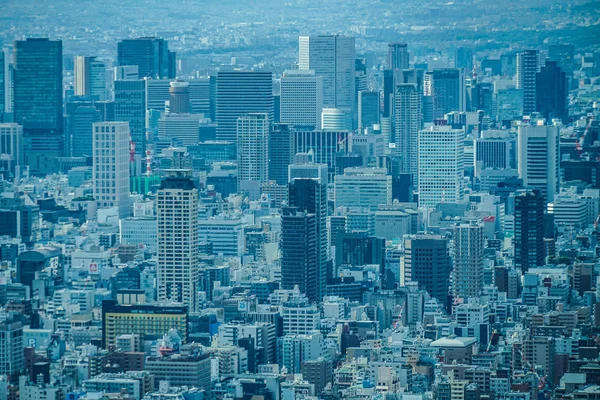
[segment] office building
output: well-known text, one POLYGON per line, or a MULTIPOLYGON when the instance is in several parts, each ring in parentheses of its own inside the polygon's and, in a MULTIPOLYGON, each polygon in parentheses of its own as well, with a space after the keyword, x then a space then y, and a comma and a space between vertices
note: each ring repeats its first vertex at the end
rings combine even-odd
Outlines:
POLYGON ((168 50, 168 42, 162 38, 150 37, 140 37, 142 38, 127 39, 123 40, 118 43, 118 66, 128 66, 133 65, 138 67, 139 78, 149 77, 155 79, 175 78, 175 53, 168 50))
POLYGON ((545 64, 536 75, 536 111, 542 114, 547 120, 558 119, 563 123, 567 123, 569 118, 568 111, 568 91, 569 93, 568 81, 565 72, 558 66, 558 62, 547 59, 545 64))
POLYGON ((145 79, 145 101, 146 111, 153 110, 159 111, 163 113, 168 111, 168 106, 170 99, 170 92, 171 84, 175 81, 170 79, 145 79))
POLYGON ((269 180, 275 181, 279 185, 286 185, 289 179, 288 172, 288 166, 292 163, 294 146, 293 137, 290 126, 291 125, 281 123, 279 124, 273 124, 269 137, 269 170, 268 172, 269 180))
POLYGON ((190 101, 190 112, 196 114, 203 114, 204 118, 209 118, 214 119, 214 116, 211 117, 211 107, 212 101, 210 93, 210 79, 206 77, 202 78, 188 80, 190 101))
POLYGON ((217 140, 236 142, 237 138, 237 124, 238 118, 250 113, 267 113, 269 122, 274 122, 274 107, 272 91, 272 73, 263 71, 219 71, 216 80, 216 104, 217 140))
POLYGON ((237 154, 238 182, 247 181, 255 182, 258 186, 268 182, 269 162, 269 138, 270 122, 268 114, 264 113, 252 113, 244 116, 240 116, 237 121, 237 154))
POLYGON ((288 334, 278 339, 279 353, 278 363, 283 366, 291 373, 300 373, 303 363, 310 360, 316 360, 326 355, 323 334, 319 332, 313 332, 305 334, 288 334))
POLYGON ((186 114, 166 113, 158 121, 158 139, 171 143, 175 141, 180 143, 184 146, 195 146, 199 141, 199 135, 201 119, 201 116, 197 114, 186 114))
POLYGON ((539 190, 517 190, 514 195, 514 217, 515 221, 514 238, 514 265, 525 273, 531 268, 545 265, 544 226, 544 211, 546 207, 545 199, 539 190))
POLYGON ((327 273, 328 246, 327 237, 327 191, 326 182, 318 179, 297 178, 290 180, 288 202, 290 207, 295 207, 299 210, 310 214, 314 214, 316 234, 316 245, 315 250, 316 254, 316 267, 314 280, 309 286, 314 286, 314 295, 306 293, 308 298, 320 301, 325 294, 325 286, 328 278, 327 273))
POLYGON ((93 154, 93 124, 97 122, 101 121, 101 116, 98 110, 92 106, 81 106, 76 108, 72 115, 68 116, 68 125, 66 145, 67 155, 74 157, 91 157, 93 154))
POLYGON ((335 191, 335 206, 356 207, 367 208, 373 211, 377 210, 380 205, 391 205, 391 195, 392 177, 387 174, 386 168, 346 168, 343 175, 336 175, 334 183, 335 191))
POLYGON ((454 66, 455 68, 464 70, 466 73, 470 73, 473 69, 473 52, 472 48, 468 47, 458 46, 460 47, 456 47, 454 55, 454 66))
POLYGON ((418 176, 418 139, 419 131, 422 126, 422 111, 421 107, 422 103, 421 94, 416 84, 398 84, 396 88, 394 96, 395 146, 395 153, 400 161, 400 171, 411 174, 413 178, 413 182, 417 180, 418 176))
POLYGON ((91 56, 75 56, 74 61, 74 90, 76 96, 91 96, 100 101, 108 100, 107 79, 107 71, 106 64, 96 59, 98 57, 91 56))
POLYGON ((24 372, 25 366, 23 350, 25 343, 23 343, 23 329, 22 322, 15 317, 7 315, 0 316, 0 375, 8 375, 13 379, 17 378, 20 374, 24 372))
POLYGON ((244 222, 239 218, 230 218, 214 217, 216 218, 202 219, 198 222, 199 241, 203 243, 207 243, 212 246, 212 250, 211 254, 220 255, 227 257, 239 257, 243 254, 244 248, 244 222))
POLYGON ((435 69, 432 74, 432 80, 431 84, 433 107, 433 119, 443 118, 444 115, 453 111, 466 111, 466 91, 464 74, 463 70, 447 68, 448 69, 435 69))
POLYGON ((9 65, 8 54, 5 49, 0 49, 0 122, 2 122, 6 119, 4 114, 12 112, 12 87, 11 70, 9 65))
POLYGON ((321 282, 318 275, 320 271, 318 247, 320 243, 317 236, 317 223, 315 214, 310 214, 295 207, 284 207, 282 211, 281 224, 281 284, 283 289, 293 290, 295 286, 312 301, 320 301, 319 292, 321 282))
POLYGON ((289 70, 284 72, 280 84, 280 122, 292 125, 310 126, 314 129, 321 129, 321 114, 323 107, 323 77, 315 74, 313 70, 289 70))
POLYGON ((484 264, 484 228, 482 222, 460 223, 453 227, 452 244, 452 258, 453 262, 452 281, 452 294, 455 299, 459 298, 465 301, 471 297, 479 297, 483 289, 484 279, 483 280, 484 264))
POLYGON ((179 80, 170 82, 169 93, 169 113, 191 113, 191 106, 190 93, 189 82, 179 80))
POLYGON ((559 178, 560 170, 559 166, 560 156, 560 143, 559 126, 538 126, 520 125, 518 128, 518 170, 519 176, 523 181, 524 186, 540 190, 546 202, 550 202, 554 200, 554 196, 558 193, 560 180, 559 178))
POLYGON ((198 294, 200 282, 200 274, 198 262, 198 191, 190 177, 190 170, 170 170, 161 183, 157 196, 158 243, 157 260, 157 288, 159 301, 173 301, 183 303, 192 312, 198 309, 198 294))
POLYGON ((24 164, 23 141, 23 127, 15 123, 0 123, 0 171, 7 171, 11 174, 15 174, 18 166, 20 169, 24 164))
POLYGON ((391 70, 397 69, 401 70, 409 68, 409 58, 408 47, 407 43, 395 42, 397 43, 389 43, 388 48, 386 64, 386 69, 391 70))
POLYGON ((539 69, 539 55, 537 50, 526 50, 517 54, 516 63, 516 88, 523 90, 523 114, 528 115, 536 111, 536 89, 537 73, 539 69))
POLYGON ((129 334, 148 335, 152 336, 157 335, 163 336, 173 329, 177 330, 181 336, 184 343, 187 341, 188 329, 188 311, 187 307, 173 305, 165 306, 140 304, 122 305, 113 300, 104 300, 102 303, 102 346, 105 348, 116 343, 117 338, 122 335, 129 334))
POLYGON ((449 296, 450 276, 452 267, 448 247, 448 240, 438 235, 415 235, 405 237, 404 242, 404 282, 417 282, 420 288, 425 290, 448 308, 449 303, 449 296))
POLYGON ((494 111, 496 118, 496 120, 504 125, 509 126, 511 121, 519 119, 524 115, 523 108, 524 97, 522 89, 510 88, 496 90, 495 96, 495 104, 494 111))
POLYGON ((129 127, 131 136, 131 140, 134 144, 136 153, 141 154, 145 154, 147 141, 146 138, 146 84, 144 80, 116 80, 114 84, 115 89, 115 120, 120 121, 129 122, 129 127))
POLYGON ((343 109, 352 114, 355 110, 355 38, 336 35, 320 35, 316 36, 299 36, 299 70, 314 70, 316 75, 322 76, 323 82, 323 107, 343 109))
POLYGON ((44 174, 57 171, 57 158, 62 156, 64 151, 63 120, 62 41, 39 38, 27 38, 29 39, 14 42, 14 69, 13 73, 14 107, 14 122, 23 126, 25 163, 29 166, 31 174, 44 174))
POLYGON ((352 116, 347 110, 335 108, 323 108, 321 114, 321 126, 324 131, 336 131, 351 130, 352 126, 352 116))
POLYGON ((126 217, 130 214, 129 207, 129 138, 130 134, 128 122, 103 122, 93 124, 93 170, 94 196, 99 208, 117 207, 120 219, 126 217))
POLYGON ((313 161, 318 164, 327 164, 328 167, 329 181, 332 181, 336 170, 336 156, 339 151, 345 150, 349 131, 304 130, 299 129, 293 131, 294 143, 293 154, 302 153, 308 153, 312 150, 314 157, 313 161))
POLYGON ((377 91, 358 91, 358 132, 363 133, 365 128, 371 128, 375 124, 379 124, 380 120, 380 93, 377 91))
POLYGON ((211 387, 211 362, 212 358, 210 353, 205 353, 201 354, 195 353, 188 356, 172 356, 168 357, 156 356, 147 357, 145 365, 145 370, 155 377, 155 390, 159 381, 167 381, 174 386, 184 386, 201 388, 208 392, 211 387))
POLYGON ((464 133, 462 129, 453 129, 448 126, 433 126, 418 132, 418 178, 419 206, 431 208, 440 203, 456 203, 462 201, 464 189, 463 177, 464 173, 464 133))

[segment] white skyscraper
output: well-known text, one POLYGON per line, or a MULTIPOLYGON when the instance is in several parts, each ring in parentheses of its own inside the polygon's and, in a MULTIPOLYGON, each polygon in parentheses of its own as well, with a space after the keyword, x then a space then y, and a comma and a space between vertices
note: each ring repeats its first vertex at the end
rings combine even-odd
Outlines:
POLYGON ((129 214, 129 149, 130 137, 129 122, 101 122, 93 124, 93 172, 94 196, 99 208, 119 207, 119 218, 126 218, 129 214))
POLYGON ((355 101, 355 38, 335 35, 321 35, 317 36, 299 36, 299 70, 313 70, 318 75, 323 77, 323 107, 347 109, 354 112, 356 108, 355 101))
POLYGON ((157 275, 158 301, 178 301, 189 307, 189 312, 198 311, 198 294, 200 278, 200 272, 198 262, 198 191, 190 177, 190 170, 168 170, 169 174, 162 182, 157 194, 157 211, 158 233, 157 237, 158 251, 157 275))
POLYGON ((321 111, 323 108, 323 80, 322 76, 318 76, 311 70, 292 70, 290 71, 285 71, 281 79, 280 90, 280 122, 295 125, 313 126, 317 129, 321 129, 321 111))
POLYGON ((484 247, 483 223, 474 221, 469 223, 463 223, 456 225, 453 229, 453 239, 452 256, 453 260, 452 285, 452 290, 454 298, 461 298, 466 300, 470 297, 476 297, 480 296, 483 289, 484 247))
POLYGON ((422 124, 421 97, 420 91, 415 84, 400 84, 396 86, 394 106, 395 108, 395 131, 396 153, 400 158, 402 172, 411 173, 415 181, 417 180, 418 164, 417 150, 418 134, 422 124))
POLYGON ((268 182, 269 147, 268 145, 269 139, 269 116, 265 113, 252 113, 238 118, 237 123, 237 149, 238 181, 256 181, 260 184, 268 182))
POLYGON ((418 171, 419 207, 434 207, 440 203, 454 203, 462 201, 463 194, 464 156, 464 133, 462 129, 453 129, 448 126, 432 126, 419 132, 418 141, 418 171))
POLYGON ((552 202, 559 189, 559 159, 560 161, 559 128, 556 126, 531 126, 521 125, 518 129, 518 170, 519 176, 523 181, 523 186, 539 189, 544 197, 546 202, 552 202))

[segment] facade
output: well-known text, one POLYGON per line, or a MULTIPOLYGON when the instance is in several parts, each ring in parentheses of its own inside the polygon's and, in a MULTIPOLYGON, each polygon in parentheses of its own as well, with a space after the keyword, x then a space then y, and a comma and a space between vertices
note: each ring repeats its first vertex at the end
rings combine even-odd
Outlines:
POLYGON ((419 207, 434 207, 440 203, 456 203, 462 201, 464 189, 463 177, 464 171, 464 133, 462 129, 453 129, 448 126, 434 126, 418 132, 418 173, 419 207))
POLYGON ((140 78, 148 77, 156 79, 175 78, 175 53, 168 50, 168 42, 162 38, 150 37, 142 37, 138 38, 121 40, 118 44, 118 65, 123 66, 136 65, 138 68, 140 78))
POLYGON ((316 129, 321 129, 321 112, 323 108, 323 77, 315 74, 313 70, 292 70, 285 71, 281 79, 280 88, 280 122, 285 124, 306 126, 310 126, 316 129))
POLYGON ((62 51, 62 41, 37 38, 29 38, 24 41, 14 41, 14 70, 13 74, 14 108, 14 122, 23 126, 24 136, 25 164, 29 165, 31 173, 44 174, 57 170, 56 158, 62 156, 64 151, 63 118, 62 51))
POLYGON ((520 190, 514 193, 514 207, 515 223, 514 236, 515 258, 514 265, 524 273, 528 271, 528 269, 544 265, 545 259, 544 232, 544 212, 546 204, 544 197, 539 190, 520 190))
POLYGON ((335 205, 337 206, 369 208, 373 211, 377 210, 380 205, 390 205, 392 201, 391 196, 392 177, 387 174, 386 168, 346 168, 343 175, 336 175, 334 184, 335 190, 335 205))
POLYGON ((269 137, 269 169, 268 174, 269 180, 274 181, 278 185, 286 185, 289 179, 288 170, 289 166, 292 162, 294 153, 293 152, 294 145, 292 132, 290 125, 282 123, 278 124, 273 124, 269 137))
POLYGON ((218 255, 222 255, 226 257, 238 257, 242 255, 244 248, 243 244, 244 238, 243 221, 238 218, 212 218, 208 219, 203 219, 198 222, 199 240, 201 242, 210 243, 212 246, 212 253, 218 255))
POLYGON ((217 74, 216 89, 216 106, 217 140, 236 142, 237 134, 237 122, 239 117, 252 113, 264 113, 268 115, 268 121, 274 122, 273 84, 271 72, 257 71, 221 71, 217 74))
POLYGON ((119 220, 119 225, 120 243, 125 244, 129 244, 137 246, 144 245, 150 253, 156 253, 157 247, 157 219, 154 217, 137 217, 124 218, 119 220))
POLYGON ((74 88, 76 96, 92 96, 97 100, 101 101, 108 100, 107 79, 107 73, 106 64, 96 59, 98 57, 90 56, 75 56, 74 61, 74 88))
POLYGON ((155 389, 159 382, 167 379, 172 386, 193 386, 201 388, 207 391, 211 388, 211 356, 207 352, 206 354, 176 357, 148 357, 144 369, 154 376, 155 382, 155 389))
POLYGON ((188 114, 166 113, 158 121, 158 137, 159 139, 171 142, 175 140, 179 141, 183 146, 191 146, 196 145, 199 141, 199 133, 201 116, 196 114, 188 114))
POLYGON ((117 80, 114 82, 115 100, 115 120, 129 122, 131 139, 135 146, 136 153, 144 155, 146 148, 146 85, 144 80, 117 80))
POLYGON ((569 117, 568 108, 568 81, 565 72, 558 66, 558 62, 547 59, 545 64, 536 75, 536 111, 540 112, 544 118, 549 120, 558 119, 564 123, 568 122, 569 117))
POLYGON ((539 67, 539 55, 537 50, 526 50, 517 54, 516 63, 516 88, 523 90, 523 114, 528 115, 536 111, 536 78, 539 67))
POLYGON ((190 177, 188 170, 171 170, 166 178, 162 181, 157 196, 158 241, 157 288, 159 301, 174 301, 183 303, 192 311, 197 310, 198 304, 197 294, 200 289, 200 274, 198 262, 198 191, 190 177))
POLYGON ((453 111, 466 111, 466 90, 463 70, 447 68, 448 69, 435 69, 432 74, 432 85, 433 119, 441 118, 446 114, 453 111))
POLYGON ((386 68, 389 70, 400 69, 398 70, 409 69, 409 58, 408 47, 407 43, 399 42, 389 43, 388 48, 386 64, 386 68))
POLYGON ((129 208, 129 142, 130 134, 128 122, 103 122, 93 124, 93 170, 94 196, 99 208, 117 207, 121 218, 127 217, 130 213, 129 208))
POLYGON ((17 165, 20 167, 24 165, 23 140, 23 127, 15 123, 2 123, 0 126, 0 170, 6 170, 15 175, 17 165))
POLYGON ((336 108, 323 108, 321 114, 321 122, 320 124, 323 130, 328 131, 336 131, 351 130, 352 126, 352 121, 351 114, 347 110, 336 108))
POLYGON ((23 351, 25 345, 23 342, 23 328, 22 323, 15 318, 7 316, 0 316, 0 375, 10 375, 13 379, 19 376, 24 371, 25 365, 23 351))
POLYGON ((523 181, 524 186, 540 190, 547 202, 553 201, 555 194, 559 193, 560 173, 559 163, 560 159, 560 142, 559 127, 555 126, 535 126, 521 125, 518 129, 518 168, 519 176, 523 181))
POLYGON ((481 222, 460 223, 453 228, 452 255, 453 264, 452 279, 452 292, 455 299, 459 298, 466 300, 471 297, 479 297, 482 292, 484 284, 483 274, 484 270, 484 228, 481 222))
POLYGON ((394 106, 395 136, 395 153, 400 159, 400 171, 406 173, 410 173, 413 177, 413 183, 418 177, 418 139, 419 131, 422 126, 422 101, 420 91, 416 84, 400 84, 396 86, 394 106))
POLYGON ((245 181, 252 181, 260 185, 268 182, 269 164, 269 139, 270 123, 268 114, 262 113, 252 113, 244 116, 240 116, 237 121, 237 154, 238 182, 245 181))
POLYGON ((302 153, 308 153, 312 150, 314 156, 313 161, 317 164, 326 164, 328 168, 329 181, 333 181, 336 169, 336 156, 338 152, 344 150, 346 145, 347 139, 349 135, 348 131, 303 130, 299 129, 293 131, 294 143, 293 154, 302 153))
POLYGON ((101 116, 97 109, 92 106, 79 106, 69 118, 69 128, 67 133, 66 148, 66 153, 73 157, 93 156, 93 143, 94 139, 93 128, 93 124, 101 121, 101 116))
POLYGON ((363 133, 364 129, 372 127, 375 124, 379 124, 380 120, 380 93, 377 91, 358 91, 358 132, 363 133))
POLYGON ((188 82, 180 80, 170 82, 169 95, 169 113, 175 113, 185 114, 191 112, 190 89, 188 82))
POLYGON ((315 74, 323 78, 323 107, 343 109, 351 113, 355 110, 355 38, 336 35, 319 35, 317 36, 299 36, 299 70, 314 70, 315 74))

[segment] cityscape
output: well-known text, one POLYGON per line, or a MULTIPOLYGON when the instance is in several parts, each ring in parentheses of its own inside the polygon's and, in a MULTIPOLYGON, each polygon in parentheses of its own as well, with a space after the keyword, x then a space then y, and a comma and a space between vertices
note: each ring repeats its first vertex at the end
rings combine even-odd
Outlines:
POLYGON ((600 4, 597 0, 447 1, 243 0, 158 2, 147 0, 6 0, 0 14, 0 400, 600 400, 600 4))

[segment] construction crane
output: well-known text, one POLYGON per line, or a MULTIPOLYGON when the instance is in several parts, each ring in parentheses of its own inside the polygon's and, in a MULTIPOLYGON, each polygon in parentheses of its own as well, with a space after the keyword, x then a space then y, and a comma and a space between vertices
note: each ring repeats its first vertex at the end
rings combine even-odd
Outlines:
POLYGON ((520 353, 522 362, 528 366, 530 372, 531 372, 535 375, 539 382, 538 385, 538 390, 543 390, 546 384, 546 376, 541 377, 537 372, 534 367, 529 361, 524 354, 518 347, 516 343, 513 344, 513 349, 520 353))

